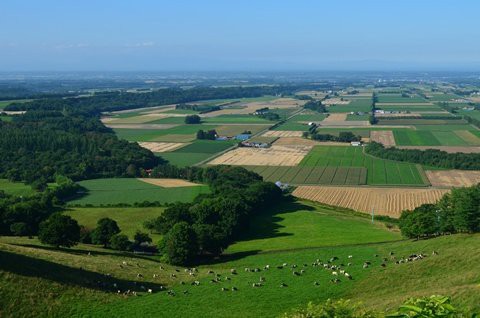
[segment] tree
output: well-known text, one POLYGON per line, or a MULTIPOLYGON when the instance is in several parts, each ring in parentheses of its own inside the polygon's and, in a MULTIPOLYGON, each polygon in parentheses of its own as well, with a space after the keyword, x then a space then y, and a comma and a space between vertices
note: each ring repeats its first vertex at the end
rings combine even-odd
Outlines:
POLYGON ((181 223, 176 223, 164 237, 160 244, 159 248, 162 253, 165 260, 169 263, 175 265, 183 265, 190 264, 194 259, 198 252, 197 240, 194 230, 185 222, 179 222, 181 223))
POLYGON ((202 121, 201 120, 200 116, 196 115, 187 115, 185 118, 185 124, 198 124, 202 121))
POLYGON ((127 236, 123 234, 115 234, 117 235, 113 235, 110 239, 110 247, 115 250, 124 251, 128 250, 131 246, 132 244, 129 240, 128 236, 127 236))
POLYGON ((13 235, 18 236, 24 236, 29 234, 30 232, 28 226, 25 222, 17 222, 10 225, 10 230, 13 235))
POLYGON ((55 213, 46 220, 40 224, 38 238, 42 243, 52 245, 57 247, 57 248, 61 246, 66 247, 70 247, 75 245, 79 242, 80 236, 80 227, 77 222, 69 216, 55 213))
POLYGON ((112 236, 119 233, 120 229, 115 221, 109 218, 101 218, 97 223, 97 227, 92 233, 92 240, 93 244, 102 245, 106 248, 110 242, 112 236))
POLYGON ((400 228, 403 235, 410 238, 419 238, 422 236, 429 236, 437 233, 440 231, 438 209, 436 205, 432 204, 424 204, 411 211, 406 211, 402 212, 399 223, 400 228))
POLYGON ((134 241, 135 245, 139 245, 143 243, 151 243, 152 241, 151 237, 146 233, 142 233, 144 232, 137 231, 134 236, 134 241))

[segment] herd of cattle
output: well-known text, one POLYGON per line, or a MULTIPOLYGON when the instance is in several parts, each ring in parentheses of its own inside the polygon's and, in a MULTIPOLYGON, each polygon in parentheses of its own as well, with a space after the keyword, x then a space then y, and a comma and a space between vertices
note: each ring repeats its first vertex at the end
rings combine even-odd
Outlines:
MULTIPOLYGON (((324 262, 320 259, 314 260, 310 265, 305 263, 300 265, 294 264, 283 263, 277 266, 266 265, 261 268, 244 268, 244 272, 249 273, 263 273, 258 277, 258 281, 249 283, 252 288, 258 288, 267 284, 267 273, 272 270, 280 270, 289 271, 291 275, 298 277, 303 276, 309 268, 320 268, 331 273, 330 283, 335 284, 341 283, 343 279, 350 280, 354 279, 353 275, 347 271, 353 264, 354 256, 350 254, 347 258, 348 263, 343 263, 339 262, 339 258, 335 256, 324 262)), ((426 258, 428 256, 422 253, 416 254, 412 254, 407 257, 397 257, 394 252, 390 252, 388 257, 381 258, 380 266, 384 268, 389 264, 401 264, 418 261, 426 258)), ((230 271, 230 276, 209 270, 205 273, 209 276, 208 283, 222 285, 222 283, 230 282, 232 278, 240 276, 238 270, 233 268, 230 271)), ((136 281, 133 283, 139 292, 148 293, 153 293, 159 291, 165 291, 168 296, 176 296, 177 293, 172 289, 168 289, 163 286, 148 288, 136 281)), ((121 290, 115 282, 112 286, 118 294, 138 296, 139 294, 134 289, 121 290)), ((198 268, 187 268, 183 271, 193 278, 199 274, 198 268)), ((231 291, 235 292, 239 290, 236 286, 222 287, 218 289, 223 292, 231 291)), ((374 262, 370 260, 364 260, 361 268, 367 269, 373 266, 374 262)), ((171 280, 176 280, 181 271, 175 268, 174 272, 169 274, 171 280)), ((199 286, 202 284, 200 280, 194 280, 187 283, 192 286, 199 286)), ((137 273, 136 277, 139 281, 145 278, 143 274, 137 273)), ((289 285, 282 281, 278 286, 286 289, 289 285)), ((125 268, 132 264, 123 261, 120 267, 125 268)), ((319 286, 320 282, 316 280, 312 282, 314 286, 319 286)), ((186 281, 180 280, 179 285, 186 285, 186 281)), ((161 277, 159 274, 153 274, 154 279, 161 277)), ((188 295, 190 290, 183 290, 183 294, 188 295)), ((159 271, 167 271, 164 267, 160 266, 159 271)), ((438 252, 433 251, 432 255, 438 255, 438 252)), ((379 255, 374 255, 375 259, 380 258, 379 255)))

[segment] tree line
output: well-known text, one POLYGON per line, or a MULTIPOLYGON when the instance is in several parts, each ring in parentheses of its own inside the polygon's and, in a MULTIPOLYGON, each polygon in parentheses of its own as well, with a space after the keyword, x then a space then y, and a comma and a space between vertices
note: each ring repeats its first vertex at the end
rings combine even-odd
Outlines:
POLYGON ((103 112, 115 111, 172 104, 184 104, 190 102, 202 100, 257 97, 268 95, 290 94, 294 91, 295 87, 291 86, 253 86, 245 87, 237 86, 233 87, 197 87, 188 89, 172 88, 167 88, 145 93, 135 93, 119 91, 109 92, 101 92, 87 97, 61 98, 39 99, 24 103, 14 103, 7 106, 4 110, 14 111, 35 110, 39 109, 57 111, 72 111, 93 114, 99 114, 103 112))
POLYGON ((480 170, 480 154, 476 153, 449 153, 436 149, 419 150, 417 149, 400 149, 393 147, 385 148, 382 144, 375 142, 370 142, 365 148, 365 152, 373 156, 385 159, 409 162, 438 167, 451 169, 472 170, 480 170))
POLYGON ((324 141, 344 142, 361 141, 362 136, 356 135, 355 135, 351 132, 339 132, 339 135, 337 136, 329 134, 320 134, 315 128, 311 131, 303 132, 303 137, 313 139, 311 140, 324 141))
POLYGON ((420 238, 449 233, 460 233, 465 232, 469 233, 480 232, 480 184, 470 187, 453 189, 450 193, 445 194, 439 202, 435 204, 425 204, 418 207, 411 211, 409 210, 402 212, 399 222, 399 226, 403 235, 410 238, 420 238))

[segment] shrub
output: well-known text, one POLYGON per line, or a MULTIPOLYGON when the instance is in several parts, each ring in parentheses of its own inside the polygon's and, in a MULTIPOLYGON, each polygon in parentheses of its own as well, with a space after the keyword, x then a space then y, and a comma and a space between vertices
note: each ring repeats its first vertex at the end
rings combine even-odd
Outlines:
POLYGON ((285 314, 283 318, 366 318, 381 317, 380 314, 366 309, 360 304, 354 304, 347 300, 340 300, 334 301, 329 299, 324 304, 317 304, 309 303, 306 308, 298 309, 290 313, 285 314))
POLYGON ((449 297, 441 296, 437 296, 433 296, 414 299, 412 298, 407 300, 397 311, 386 316, 390 318, 396 317, 401 318, 405 318, 442 317, 446 318, 463 317, 475 317, 474 315, 470 315, 464 312, 458 311, 455 307, 451 305, 451 300, 449 297))
POLYGON ((115 234, 117 235, 113 235, 110 239, 110 247, 115 250, 124 251, 129 250, 132 244, 129 240, 128 236, 121 234, 115 234))

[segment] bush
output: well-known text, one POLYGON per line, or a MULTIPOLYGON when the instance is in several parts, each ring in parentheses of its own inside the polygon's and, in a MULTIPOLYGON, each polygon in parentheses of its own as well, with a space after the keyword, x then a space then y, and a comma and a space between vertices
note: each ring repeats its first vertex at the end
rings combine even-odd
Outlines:
POLYGON ((92 244, 92 230, 84 226, 80 226, 80 239, 79 241, 84 244, 92 244))
POLYGON ((347 300, 340 300, 334 301, 329 299, 323 304, 317 304, 309 303, 306 308, 296 310, 283 316, 285 318, 368 318, 381 317, 380 314, 366 309, 360 304, 354 304, 347 300))
POLYGON ((115 250, 124 251, 129 250, 132 244, 129 240, 128 236, 121 234, 115 234, 117 235, 113 235, 110 239, 110 247, 115 250))
POLYGON ((407 318, 440 317, 444 318, 465 317, 475 317, 475 315, 471 315, 464 312, 459 312, 455 307, 451 305, 451 301, 449 297, 439 296, 433 296, 414 299, 412 298, 407 300, 403 305, 399 307, 398 311, 385 316, 391 318, 407 318))
POLYGON ((10 225, 10 230, 13 235, 18 236, 24 236, 29 234, 30 232, 28 226, 25 222, 18 222, 10 225))
POLYGON ((57 248, 61 246, 66 247, 70 247, 75 245, 79 242, 80 236, 80 227, 77 222, 69 216, 57 213, 52 215, 46 220, 40 223, 38 238, 42 243, 52 245, 57 247, 57 248))

